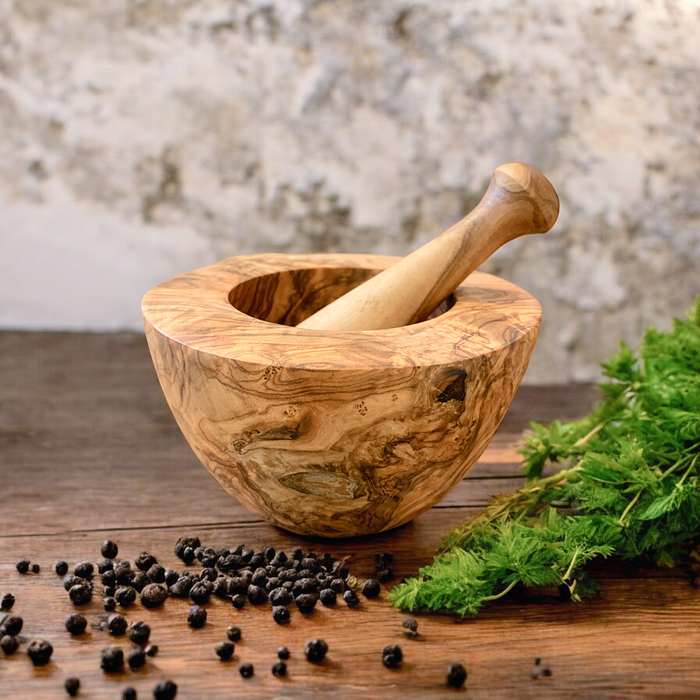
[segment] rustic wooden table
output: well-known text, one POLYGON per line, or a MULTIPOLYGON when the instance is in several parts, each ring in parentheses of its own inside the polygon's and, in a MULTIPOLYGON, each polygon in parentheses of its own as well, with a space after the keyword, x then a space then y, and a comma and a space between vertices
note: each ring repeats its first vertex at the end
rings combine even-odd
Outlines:
POLYGON ((0 698, 62 698, 65 677, 79 676, 83 698, 119 698, 127 685, 137 688, 140 698, 151 698, 155 682, 169 677, 179 685, 178 698, 384 697, 549 698, 700 697, 700 595, 682 572, 634 569, 611 565, 600 566, 601 595, 578 606, 544 595, 498 602, 474 620, 419 615, 419 639, 405 640, 401 625, 404 615, 387 604, 385 587, 379 600, 363 601, 358 608, 318 609, 306 618, 293 610, 291 624, 282 628, 272 621, 269 605, 238 610, 218 599, 209 604, 209 623, 196 631, 185 625, 189 602, 170 598, 162 609, 150 611, 137 604, 126 612, 128 620, 146 619, 161 652, 140 671, 109 675, 100 672, 99 651, 109 643, 128 644, 100 629, 101 597, 97 594, 85 613, 90 623, 86 634, 72 639, 64 629, 64 619, 74 609, 53 569, 54 561, 96 560, 105 537, 118 541, 121 557, 132 559, 146 549, 167 566, 183 569, 172 548, 179 535, 196 534, 212 547, 271 544, 278 548, 303 547, 347 557, 350 570, 361 578, 372 574, 374 553, 393 552, 397 581, 429 562, 443 532, 471 515, 492 495, 521 485, 515 448, 527 421, 582 416, 596 396, 593 388, 582 386, 521 389, 503 425, 476 468, 437 506, 399 530, 359 540, 325 541, 297 537, 261 522, 235 503, 204 470, 186 445, 161 395, 143 337, 135 335, 44 334, 0 332, 0 595, 10 591, 17 597, 13 612, 25 618, 20 650, 11 657, 0 656, 0 698), (232 623, 244 630, 233 662, 219 662, 212 649, 232 623), (34 670, 25 649, 34 636, 51 640, 55 650, 50 665, 34 670), (452 660, 462 661, 470 671, 466 689, 457 692, 445 687, 445 666, 452 660), (323 637, 331 647, 326 662, 313 666, 303 658, 304 643, 314 637, 323 637), (381 665, 380 650, 388 643, 402 643, 406 660, 400 670, 388 670, 381 665), (277 645, 286 644, 292 652, 287 679, 274 678, 270 671, 277 645), (25 557, 41 565, 41 574, 19 575, 14 564, 25 557), (551 667, 552 677, 531 679, 534 658, 551 667), (243 680, 237 666, 251 661, 257 670, 253 679, 243 680))

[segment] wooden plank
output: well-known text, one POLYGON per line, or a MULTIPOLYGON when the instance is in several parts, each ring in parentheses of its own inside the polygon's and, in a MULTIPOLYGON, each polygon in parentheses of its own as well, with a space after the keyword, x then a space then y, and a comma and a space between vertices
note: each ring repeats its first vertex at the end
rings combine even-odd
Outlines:
MULTIPOLYGON (((31 637, 44 636, 56 646, 53 661, 47 668, 34 671, 24 651, 0 660, 0 697, 62 698, 62 681, 68 674, 81 677, 84 698, 117 698, 128 683, 138 688, 140 698, 148 698, 157 679, 172 677, 180 687, 178 698, 306 698, 336 696, 438 698, 455 694, 444 687, 444 666, 450 660, 462 660, 471 673, 464 698, 692 698, 700 681, 700 665, 695 629, 700 621, 700 591, 689 586, 683 572, 601 565, 595 575, 603 582, 600 596, 579 605, 561 603, 551 593, 528 594, 526 600, 500 601, 474 620, 460 621, 448 616, 420 615, 420 640, 404 640, 400 625, 403 615, 386 602, 386 588, 379 601, 363 601, 358 609, 318 610, 306 618, 293 609, 291 625, 282 629, 271 620, 269 605, 237 611, 218 600, 209 605, 210 623, 196 632, 185 625, 187 601, 169 600, 162 610, 148 611, 137 605, 126 613, 128 620, 147 619, 162 652, 144 670, 107 677, 99 670, 99 650, 113 639, 95 626, 83 638, 71 639, 61 625, 73 607, 50 565, 60 557, 73 563, 98 557, 99 543, 108 536, 120 542, 121 555, 132 559, 144 549, 154 552, 166 565, 179 565, 171 550, 178 535, 195 533, 215 547, 244 542, 256 548, 268 543, 284 548, 300 546, 348 558, 350 569, 361 578, 372 573, 374 553, 393 551, 397 578, 411 575, 428 562, 446 530, 472 516, 491 494, 515 488, 522 483, 515 443, 528 420, 572 419, 585 413, 597 394, 589 387, 521 388, 496 438, 471 473, 439 505, 400 529, 370 537, 327 542, 292 535, 255 519, 222 491, 198 463, 179 433, 161 395, 142 336, 125 334, 108 335, 0 333, 0 594, 11 591, 18 597, 13 611, 25 618, 23 650, 31 637), (231 623, 239 624, 245 634, 233 663, 219 663, 212 650, 231 623), (313 667, 302 658, 303 643, 318 635, 331 645, 327 662, 313 667), (292 650, 289 679, 274 679, 269 671, 275 647, 283 642, 292 650), (383 644, 402 643, 406 659, 401 671, 385 670, 379 659, 383 644), (14 562, 25 556, 42 564, 42 574, 22 576, 15 571, 14 562), (533 681, 529 673, 535 656, 551 666, 553 677, 533 681), (244 660, 256 664, 256 677, 244 682, 236 668, 244 660)), ((86 610, 90 622, 96 625, 102 613, 99 594, 86 610)))

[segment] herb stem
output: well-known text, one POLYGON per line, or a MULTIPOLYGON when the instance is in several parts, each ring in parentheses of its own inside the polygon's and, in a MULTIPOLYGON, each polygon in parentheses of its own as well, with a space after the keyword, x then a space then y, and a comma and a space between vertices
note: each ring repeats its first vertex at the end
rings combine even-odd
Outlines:
POLYGON ((500 593, 482 598, 482 602, 491 601, 497 600, 503 597, 509 593, 519 581, 519 579, 515 579, 502 591, 500 593))
POLYGON ((642 494, 645 489, 643 487, 636 495, 633 500, 629 503, 618 520, 618 524, 623 527, 625 517, 638 501, 642 494))
POLYGON ((574 569, 575 563, 581 551, 577 548, 575 551, 570 564, 565 574, 563 575, 562 580, 565 584, 572 574, 574 569))

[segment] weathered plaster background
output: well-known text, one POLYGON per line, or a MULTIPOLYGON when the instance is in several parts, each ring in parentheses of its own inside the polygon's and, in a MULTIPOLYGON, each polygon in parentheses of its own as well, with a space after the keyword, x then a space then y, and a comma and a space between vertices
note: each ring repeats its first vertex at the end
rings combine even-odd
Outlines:
POLYGON ((178 273, 236 254, 266 251, 359 251, 406 254, 470 211, 481 196, 495 166, 509 160, 528 160, 546 173, 560 193, 562 212, 554 233, 513 242, 485 266, 535 293, 544 306, 545 323, 526 382, 597 379, 598 365, 624 338, 636 344, 647 324, 667 326, 670 315, 680 315, 700 289, 700 1, 589 2, 433 0, 422 2, 358 0, 0 0, 0 327, 141 330, 140 298, 148 288, 178 273))

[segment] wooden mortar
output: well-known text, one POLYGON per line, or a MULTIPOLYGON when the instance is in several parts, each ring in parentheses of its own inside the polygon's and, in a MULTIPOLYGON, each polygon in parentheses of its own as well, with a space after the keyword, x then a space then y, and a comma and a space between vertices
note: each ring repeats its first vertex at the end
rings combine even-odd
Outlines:
POLYGON ((163 391, 180 428, 197 456, 222 486, 254 514, 295 533, 327 537, 347 537, 379 532, 404 524, 440 501, 478 460, 502 420, 525 373, 539 331, 542 307, 531 295, 503 279, 477 271, 470 275, 431 319, 407 326, 379 330, 326 332, 293 326, 356 286, 401 259, 389 256, 337 254, 291 255, 271 254, 236 257, 174 278, 152 289, 144 298, 142 307, 148 344, 163 391))

